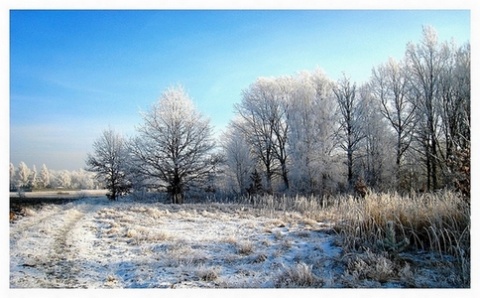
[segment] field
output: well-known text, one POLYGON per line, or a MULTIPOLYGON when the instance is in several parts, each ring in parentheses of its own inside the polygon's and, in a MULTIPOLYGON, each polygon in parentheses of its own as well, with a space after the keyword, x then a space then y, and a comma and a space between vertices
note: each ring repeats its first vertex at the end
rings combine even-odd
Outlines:
POLYGON ((132 198, 110 203, 105 197, 85 198, 61 205, 47 204, 23 208, 23 215, 10 223, 10 288, 284 288, 403 288, 407 287, 436 288, 469 287, 470 254, 469 241, 469 223, 462 222, 469 214, 455 214, 442 208, 464 208, 454 194, 446 194, 420 198, 425 210, 417 208, 416 219, 422 214, 431 219, 425 223, 423 234, 414 228, 406 209, 400 212, 396 201, 405 199, 394 195, 373 195, 360 202, 346 196, 328 201, 305 197, 287 198, 262 197, 253 204, 211 202, 202 204, 171 205, 154 202, 136 202, 132 198), (373 214, 381 208, 373 205, 388 199, 390 211, 382 215, 373 214), (435 223, 433 219, 442 221, 445 225, 437 231, 428 223, 435 223), (431 214, 427 214, 427 208, 437 208, 431 214), (448 218, 441 218, 443 212, 450 214, 448 218), (443 235, 438 231, 452 229, 443 235), (464 230, 457 235, 456 229, 464 230), (439 241, 433 239, 435 233, 439 241))

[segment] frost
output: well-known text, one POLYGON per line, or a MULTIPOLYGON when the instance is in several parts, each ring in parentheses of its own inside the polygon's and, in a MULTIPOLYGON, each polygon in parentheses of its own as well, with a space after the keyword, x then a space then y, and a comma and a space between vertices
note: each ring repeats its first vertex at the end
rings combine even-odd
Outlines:
POLYGON ((419 252, 417 256, 403 252, 395 255, 397 259, 390 259, 388 254, 379 254, 372 251, 356 254, 345 253, 337 244, 341 242, 333 231, 332 223, 318 222, 297 212, 268 211, 268 216, 248 205, 228 204, 201 204, 167 205, 158 203, 110 202, 104 198, 86 198, 64 205, 46 205, 31 212, 27 215, 10 224, 10 288, 17 288, 216 288, 264 288, 375 287, 449 287, 456 282, 454 276, 449 276, 449 266, 432 266, 438 263, 433 255, 426 257, 419 252))
POLYGON ((333 245, 333 236, 316 231, 312 228, 306 229, 304 224, 277 219, 282 215, 276 213, 276 217, 254 216, 248 208, 242 209, 235 205, 212 204, 175 206, 160 204, 143 204, 131 202, 108 203, 106 199, 86 199, 65 205, 45 206, 12 224, 10 228, 10 288, 121 288, 250 287, 275 287, 280 275, 291 274, 303 264, 318 275, 322 270, 323 259, 337 258, 341 250, 333 245))

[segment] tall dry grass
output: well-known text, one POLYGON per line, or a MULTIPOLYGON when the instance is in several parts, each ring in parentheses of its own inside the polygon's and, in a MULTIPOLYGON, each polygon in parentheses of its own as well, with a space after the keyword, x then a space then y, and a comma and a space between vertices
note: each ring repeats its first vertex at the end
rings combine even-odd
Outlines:
POLYGON ((444 191, 433 194, 429 193, 411 196, 402 196, 396 193, 369 194, 364 199, 357 199, 351 196, 339 196, 328 199, 313 196, 309 197, 297 196, 292 198, 284 196, 280 197, 268 196, 254 198, 254 207, 260 215, 275 211, 298 212, 306 219, 313 219, 319 221, 329 221, 335 224, 337 230, 345 239, 345 249, 357 249, 362 246, 369 247, 375 247, 379 242, 387 237, 389 224, 393 226, 397 240, 408 239, 410 248, 433 251, 444 254, 459 255, 469 253, 470 241, 470 206, 463 197, 454 192, 444 191))
POLYGON ((444 261, 452 265, 455 269, 459 286, 470 286, 470 204, 458 193, 446 191, 436 193, 430 193, 408 196, 402 196, 396 193, 373 193, 360 200, 350 196, 339 196, 329 199, 314 197, 304 197, 298 196, 293 198, 268 196, 255 198, 255 207, 260 213, 267 214, 273 210, 296 211, 301 213, 304 218, 333 223, 335 230, 340 236, 342 246, 346 254, 352 253, 377 252, 382 255, 386 252, 394 259, 398 259, 401 251, 414 252, 422 251, 435 253, 444 261))
POLYGON ((395 257, 403 250, 433 252, 440 256, 441 260, 452 265, 455 269, 459 286, 470 286, 470 205, 457 193, 446 191, 433 194, 425 194, 413 196, 401 196, 397 194, 370 194, 365 199, 359 200, 349 197, 339 201, 332 207, 338 215, 336 221, 336 229, 343 238, 343 246, 346 251, 387 250, 395 257))
POLYGON ((442 254, 454 255, 459 257, 469 253, 470 243, 470 207, 460 195, 446 191, 434 194, 425 194, 411 197, 394 194, 370 194, 365 199, 357 200, 351 197, 339 200, 333 207, 339 217, 335 220, 339 233, 344 236, 346 243, 345 247, 349 249, 357 249, 361 247, 374 247, 388 236, 389 229, 393 227, 396 237, 395 241, 408 240, 410 248, 433 251, 442 254))

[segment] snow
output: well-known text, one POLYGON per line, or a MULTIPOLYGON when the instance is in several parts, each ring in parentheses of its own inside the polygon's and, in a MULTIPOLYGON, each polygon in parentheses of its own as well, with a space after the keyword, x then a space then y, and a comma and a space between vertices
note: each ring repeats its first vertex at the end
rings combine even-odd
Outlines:
POLYGON ((289 276, 297 271, 322 283, 309 283, 305 286, 336 286, 328 282, 336 271, 335 264, 342 251, 335 244, 335 235, 331 233, 328 223, 301 220, 301 215, 295 212, 263 211, 247 206, 220 204, 198 204, 168 205, 159 203, 111 202, 103 198, 87 198, 63 205, 46 205, 40 209, 30 211, 28 215, 10 224, 10 288, 244 288, 266 288, 292 286, 303 286, 289 276))

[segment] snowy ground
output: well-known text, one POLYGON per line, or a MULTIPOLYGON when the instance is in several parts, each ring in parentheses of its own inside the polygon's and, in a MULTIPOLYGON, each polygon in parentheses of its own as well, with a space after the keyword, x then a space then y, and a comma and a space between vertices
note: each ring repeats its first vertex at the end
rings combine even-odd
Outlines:
POLYGON ((236 205, 204 204, 167 205, 158 203, 110 202, 103 198, 87 198, 63 205, 46 205, 39 209, 27 209, 27 215, 10 224, 10 288, 219 288, 324 287, 335 287, 333 276, 343 273, 337 264, 342 250, 334 244, 337 240, 327 224, 305 219, 299 213, 273 212, 264 212, 236 205))
POLYGON ((130 201, 110 202, 104 197, 79 199, 63 205, 55 204, 33 205, 23 210, 23 215, 10 224, 10 288, 216 288, 361 288, 446 288, 465 287, 453 257, 423 251, 411 251, 392 256, 383 251, 343 252, 339 245, 343 242, 328 223, 311 219, 324 217, 299 212, 274 211, 270 208, 254 208, 250 205, 209 203, 176 205, 156 203, 142 203, 130 201))

